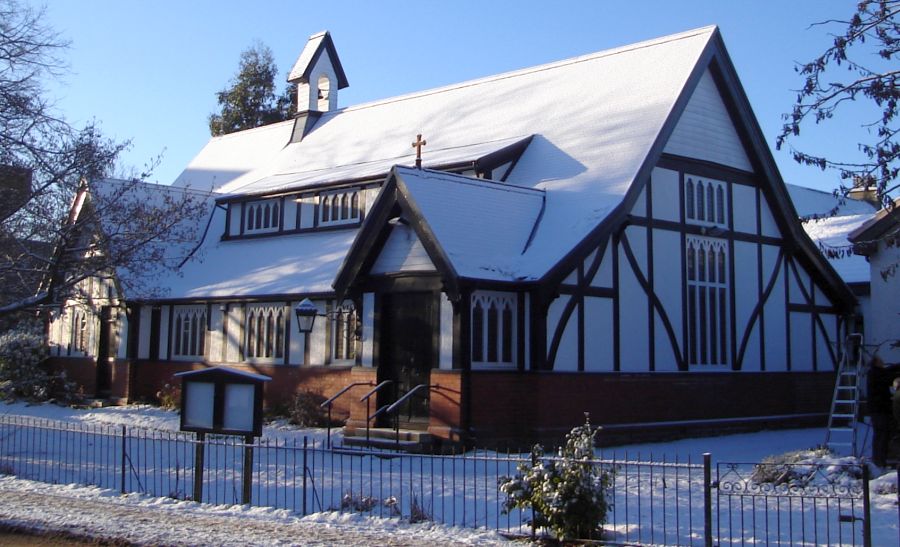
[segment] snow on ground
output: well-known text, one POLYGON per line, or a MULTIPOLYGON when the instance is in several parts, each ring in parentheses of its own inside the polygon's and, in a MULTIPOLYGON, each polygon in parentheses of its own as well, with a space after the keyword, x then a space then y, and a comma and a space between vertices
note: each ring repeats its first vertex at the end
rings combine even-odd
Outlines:
POLYGON ((335 545, 494 545, 507 542, 495 532, 454 528, 433 524, 404 524, 397 521, 344 513, 318 513, 302 518, 294 516, 288 511, 244 506, 220 506, 131 494, 123 495, 108 489, 49 484, 0 476, 0 523, 22 528, 51 532, 67 532, 75 535, 110 540, 123 540, 139 545, 218 545, 222 546, 335 545))
MULTIPOLYGON (((301 518, 286 510, 228 505, 218 506, 131 494, 121 497, 116 491, 97 488, 50 485, 6 477, 0 479, 0 522, 102 537, 118 537, 150 543, 183 544, 227 544, 239 537, 237 544, 390 544, 397 545, 429 543, 452 544, 492 544, 504 541, 497 533, 435 525, 413 525, 399 519, 380 519, 353 513, 317 513, 301 518)), ((601 457, 629 461, 672 461, 700 463, 704 452, 712 453, 714 474, 720 462, 758 462, 769 456, 815 447, 824 441, 824 429, 799 429, 687 439, 663 443, 636 444, 602 449, 601 457)), ((70 422, 147 427, 175 431, 180 427, 178 413, 144 405, 79 410, 48 405, 15 404, 0 404, 0 414, 28 416, 70 422)), ((897 472, 888 472, 872 481, 873 545, 898 545, 897 472)), ((283 421, 269 423, 264 429, 264 437, 292 441, 306 437, 317 446, 324 446, 325 430, 299 429, 283 421)), ((836 470, 844 461, 840 458, 810 454, 802 462, 825 464, 836 470)), ((333 431, 333 439, 339 443, 340 431, 333 431)), ((620 536, 624 532, 613 529, 620 536)))

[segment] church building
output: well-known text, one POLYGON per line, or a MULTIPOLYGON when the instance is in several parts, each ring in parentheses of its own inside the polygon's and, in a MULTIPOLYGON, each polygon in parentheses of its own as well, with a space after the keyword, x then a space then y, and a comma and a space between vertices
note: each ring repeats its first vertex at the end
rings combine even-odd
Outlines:
POLYGON ((306 389, 329 397, 350 386, 333 408, 353 426, 401 421, 403 428, 427 429, 435 438, 479 444, 556 438, 589 416, 611 434, 639 435, 661 430, 825 423, 843 336, 855 312, 855 297, 804 231, 717 28, 708 27, 544 65, 339 109, 338 93, 349 85, 330 34, 312 35, 288 78, 297 85, 299 110, 294 119, 211 139, 167 191, 210 190, 208 217, 199 220, 192 258, 147 294, 115 294, 93 311, 73 302, 50 323, 52 362, 70 371, 89 391, 131 400, 151 397, 179 372, 219 365, 265 374, 267 404, 275 405, 306 389), (310 332, 301 331, 312 309, 317 313, 310 332))

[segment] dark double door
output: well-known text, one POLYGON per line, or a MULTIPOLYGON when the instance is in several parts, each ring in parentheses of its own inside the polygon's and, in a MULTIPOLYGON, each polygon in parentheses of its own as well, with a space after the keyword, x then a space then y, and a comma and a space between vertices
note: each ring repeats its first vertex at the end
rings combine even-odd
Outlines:
MULTIPOLYGON (((418 385, 430 385, 430 372, 437 360, 437 297, 432 293, 389 293, 382 295, 379 321, 380 327, 378 381, 392 380, 392 384, 383 389, 379 394, 378 403, 379 408, 398 400, 418 385)), ((422 389, 401 407, 397 416, 404 427, 427 426, 429 415, 429 389, 422 389)), ((394 417, 389 417, 387 421, 392 421, 394 417)))

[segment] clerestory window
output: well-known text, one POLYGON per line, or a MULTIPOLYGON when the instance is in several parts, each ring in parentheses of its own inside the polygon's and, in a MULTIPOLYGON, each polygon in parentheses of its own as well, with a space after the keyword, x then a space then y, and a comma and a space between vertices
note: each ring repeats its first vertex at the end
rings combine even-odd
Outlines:
POLYGON ((512 366, 515 362, 515 345, 516 335, 515 328, 516 306, 517 302, 515 294, 489 291, 479 291, 473 294, 471 304, 471 357, 473 365, 492 366, 512 366))
POLYGON ((207 326, 207 315, 205 306, 175 306, 173 313, 173 340, 172 355, 176 357, 203 357, 205 353, 207 326))

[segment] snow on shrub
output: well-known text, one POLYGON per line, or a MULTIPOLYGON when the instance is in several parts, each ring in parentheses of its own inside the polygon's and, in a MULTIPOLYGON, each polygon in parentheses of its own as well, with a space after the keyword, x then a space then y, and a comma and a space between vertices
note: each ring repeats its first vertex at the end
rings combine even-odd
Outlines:
POLYGON ((47 356, 47 346, 42 327, 37 323, 26 322, 0 335, 0 398, 10 400, 19 398, 34 401, 45 400, 54 395, 60 395, 67 400, 73 397, 75 385, 67 380, 64 373, 56 374, 49 374, 40 365, 47 356))
POLYGON ((504 512, 514 509, 533 509, 534 519, 528 523, 534 528, 544 528, 549 530, 559 539, 587 539, 599 536, 611 503, 608 499, 608 491, 612 483, 612 471, 603 469, 598 461, 594 459, 594 439, 598 429, 591 428, 588 415, 584 424, 574 428, 566 437, 565 445, 560 448, 556 457, 546 457, 542 446, 538 443, 532 448, 530 462, 517 465, 518 474, 514 477, 501 477, 500 490, 508 496, 504 504, 504 512))

